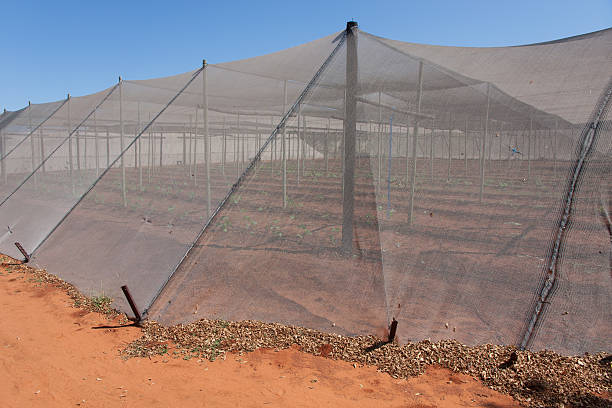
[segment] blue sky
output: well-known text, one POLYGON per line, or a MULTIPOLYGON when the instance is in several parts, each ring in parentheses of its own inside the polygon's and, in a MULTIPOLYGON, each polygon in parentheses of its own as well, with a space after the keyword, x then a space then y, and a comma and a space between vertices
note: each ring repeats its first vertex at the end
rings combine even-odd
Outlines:
POLYGON ((362 30, 385 37, 406 41, 432 44, 466 46, 504 46, 546 41, 607 28, 612 25, 612 0, 542 0, 434 1, 430 0, 380 1, 218 1, 73 1, 3 0, 0 9, 1 20, 0 107, 12 110, 25 106, 28 100, 37 103, 62 99, 68 91, 75 96, 91 93, 115 84, 118 74, 127 79, 142 79, 175 74, 200 67, 202 57, 213 63, 245 58, 288 48, 342 30, 347 20, 356 19, 362 30))

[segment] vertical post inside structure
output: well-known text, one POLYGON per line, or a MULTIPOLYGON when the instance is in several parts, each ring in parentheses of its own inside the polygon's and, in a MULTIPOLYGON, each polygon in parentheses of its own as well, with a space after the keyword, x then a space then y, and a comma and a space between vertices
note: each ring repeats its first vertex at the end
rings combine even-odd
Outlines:
POLYGON ((182 154, 182 163, 184 167, 186 166, 187 154, 186 136, 186 132, 184 128, 183 130, 182 137, 182 149, 183 147, 182 154))
POLYGON ((430 181, 433 185, 434 179, 434 152, 435 130, 435 119, 432 119, 430 137, 430 181))
POLYGON ((227 143, 226 122, 226 118, 224 114, 223 119, 223 131, 222 136, 223 140, 222 141, 222 159, 221 163, 222 167, 222 175, 225 176, 225 167, 226 161, 227 147, 227 143))
POLYGON ((557 166, 557 140, 558 122, 559 121, 555 120, 555 126, 552 138, 553 158, 553 178, 555 178, 556 180, 557 166))
POLYGON ((452 115, 453 114, 449 113, 449 117, 448 138, 448 165, 447 178, 447 182, 450 182, 452 159, 452 115))
POLYGON ((528 175, 527 180, 530 181, 531 177, 531 147, 533 124, 532 118, 530 118, 529 132, 528 135, 528 175))
MULTIPOLYGON (((148 184, 151 184, 151 169, 153 161, 152 154, 152 126, 149 127, 148 142, 148 155, 147 159, 148 167, 148 184)), ((151 115, 149 112, 149 124, 151 120, 151 115)))
MULTIPOLYGON (((34 138, 35 136, 33 132, 32 122, 31 115, 31 103, 29 100, 28 105, 28 131, 30 135, 31 155, 31 161, 32 171, 34 172, 36 169, 35 145, 34 138)), ((33 175, 35 188, 37 189, 38 186, 37 175, 35 172, 33 175)))
MULTIPOLYGON (((282 197, 283 208, 286 208, 287 204, 287 164, 286 149, 285 130, 285 126, 283 125, 281 136, 282 140, 281 144, 282 154, 282 189, 283 199, 282 197)), ((287 98, 287 82, 285 79, 283 89, 283 110, 282 115, 284 115, 286 110, 287 98)))
MULTIPOLYGON (((406 134, 405 141, 406 139, 405 161, 405 185, 407 186, 409 181, 410 167, 409 150, 410 142, 409 144, 410 135, 409 128, 407 125, 406 130, 406 134)), ((401 128, 400 126, 398 140, 398 145, 402 144, 401 143, 401 128)), ((400 149, 400 153, 401 155, 401 151, 400 149)))
MULTIPOLYGON (((164 141, 163 127, 160 127, 160 135, 159 154, 159 165, 160 169, 162 168, 163 164, 163 139, 164 141)), ((197 132, 194 145, 195 143, 197 146, 197 132)), ((195 150, 194 152, 194 162, 195 160, 195 150)))
POLYGON ((327 129, 326 128, 324 152, 325 152, 325 167, 326 177, 330 176, 329 175, 329 165, 328 161, 329 157, 329 145, 330 125, 330 118, 328 118, 327 129))
POLYGON ((7 184, 8 180, 7 170, 6 169, 5 152, 6 146, 5 137, 6 137, 5 133, 1 127, 0 129, 0 168, 4 182, 4 184, 7 184))
POLYGON ((387 187, 387 211, 386 216, 389 220, 391 213, 391 187, 392 165, 392 154, 393 140, 392 133, 393 117, 391 114, 390 119, 389 133, 388 154, 388 164, 387 187))
POLYGON ((99 151, 98 138, 97 117, 96 112, 95 110, 93 115, 94 125, 94 150, 96 158, 95 157, 96 174, 96 178, 98 178, 99 174, 100 167, 99 164, 99 151))
POLYGON ((355 159, 356 125, 356 103, 358 80, 358 69, 357 36, 358 31, 356 22, 351 21, 347 23, 346 82, 345 113, 344 130, 345 136, 343 162, 344 162, 343 181, 343 213, 342 244, 344 252, 348 254, 352 254, 354 201, 354 181, 355 159))
POLYGON ((207 63, 205 59, 203 60, 202 79, 202 88, 203 98, 202 102, 203 108, 203 131, 204 145, 205 167, 206 186, 207 208, 207 217, 210 217, 212 208, 211 205, 211 190, 210 167, 211 154, 210 153, 210 142, 209 133, 208 112, 207 81, 207 63))
MULTIPOLYGON (((197 152, 198 130, 198 107, 196 106, 195 114, 194 131, 193 155, 193 171, 192 175, 194 183, 194 187, 198 186, 197 185, 197 152)), ((198 191, 194 191, 194 199, 197 192, 198 191)))
POLYGON ((305 176, 305 166, 308 155, 307 152, 307 146, 306 139, 308 134, 307 129, 308 131, 306 116, 302 115, 303 126, 302 131, 302 166, 301 164, 302 172, 302 176, 305 176))
POLYGON ((74 180, 73 157, 72 147, 71 116, 71 98, 68 94, 67 110, 68 124, 68 130, 69 138, 68 136, 69 158, 69 172, 71 183, 72 190, 72 194, 75 195, 76 193, 76 188, 74 180))
POLYGON ((467 178, 468 170, 468 157, 467 153, 468 137, 468 132, 469 120, 466 116, 465 130, 464 135, 464 167, 465 175, 467 178))
POLYGON ((186 164, 188 164, 188 174, 193 174, 192 171, 191 164, 192 166, 192 136, 193 128, 192 117, 193 116, 189 115, 189 130, 188 135, 189 133, 188 146, 187 153, 186 164))
POLYGON ((485 177, 486 146, 488 134, 489 113, 490 103, 490 83, 487 83, 486 103, 486 107, 484 128, 484 132, 482 141, 480 171, 480 183, 479 202, 482 203, 484 191, 485 177))
MULTIPOLYGON (((410 226, 413 222, 414 201, 416 182, 416 173, 417 165, 416 161, 417 143, 419 124, 419 119, 418 116, 414 123, 412 151, 412 168, 410 198, 409 206, 408 223, 410 226)), ((417 113, 420 113, 421 108, 423 77, 423 62, 419 60, 417 93, 417 102, 416 100, 417 113)))
POLYGON ((502 147, 503 131, 503 127, 504 123, 502 122, 501 121, 499 129, 499 133, 497 135, 499 139, 499 147, 497 161, 498 159, 498 166, 496 167, 500 168, 501 167, 502 159, 502 147))
POLYGON ((382 152, 383 147, 382 146, 382 118, 381 95, 381 90, 378 93, 378 115, 379 113, 378 122, 378 130, 377 134, 378 140, 378 147, 377 151, 378 155, 378 181, 377 185, 380 193, 381 186, 382 164, 383 155, 382 152))
POLYGON ((297 148, 297 184, 299 187, 300 181, 300 173, 301 151, 301 145, 300 132, 301 122, 300 124, 301 118, 301 103, 298 107, 297 120, 297 138, 296 142, 297 148))
POLYGON ((127 208, 126 174, 125 172, 124 153, 123 155, 124 147, 124 134, 123 111, 123 105, 122 80, 119 76, 119 99, 120 104, 119 108, 120 124, 120 149, 121 159, 120 157, 121 173, 122 197, 123 206, 127 208))
POLYGON ((140 111, 140 102, 138 102, 138 110, 137 117, 138 123, 137 128, 136 135, 138 138, 137 145, 138 153, 137 157, 138 157, 139 179, 139 190, 142 191, 143 189, 143 185, 142 178, 143 180, 142 165, 142 137, 138 137, 138 135, 140 131, 141 124, 140 111))
POLYGON ((42 163, 42 173, 45 174, 46 172, 44 151, 44 141, 43 130, 43 126, 41 125, 39 129, 39 133, 40 151, 40 155, 42 163))
MULTIPOLYGON (((243 167, 243 149, 241 149, 241 140, 242 142, 240 119, 240 113, 238 113, 237 116, 237 131, 236 138, 237 136, 236 142, 237 154, 236 159, 239 165, 240 170, 242 173, 243 167), (241 156, 242 154, 242 158, 241 160, 241 156)), ((275 149, 276 147, 276 142, 275 144, 275 149)))

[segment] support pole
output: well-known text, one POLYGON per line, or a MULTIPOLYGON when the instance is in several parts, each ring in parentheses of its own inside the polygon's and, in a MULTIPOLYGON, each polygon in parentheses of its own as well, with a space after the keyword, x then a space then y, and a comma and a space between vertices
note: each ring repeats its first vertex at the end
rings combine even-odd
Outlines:
POLYGON ((329 145, 330 125, 330 118, 328 118, 328 122, 325 137, 325 166, 326 177, 330 176, 329 175, 329 165, 328 161, 329 157, 329 145))
POLYGON ((479 202, 482 203, 483 199, 484 192, 485 176, 486 146, 488 134, 489 113, 490 103, 490 83, 487 83, 486 104, 484 131, 482 142, 481 157, 480 179, 481 178, 479 198, 479 202))
MULTIPOLYGON (((94 111, 94 141, 95 143, 94 148, 96 159, 95 158, 96 172, 96 178, 100 177, 99 176, 100 167, 99 162, 99 153, 98 136, 97 119, 96 115, 96 111, 94 111)), ((42 142, 42 133, 41 135, 41 144, 42 142)))
POLYGON ((390 119, 389 133, 388 154, 388 164, 387 187, 387 209, 386 216, 389 220, 391 213, 391 187, 392 165, 392 157, 393 137, 392 126, 393 118, 393 114, 391 114, 390 119))
POLYGON ((452 114, 449 113, 449 117, 448 138, 448 165, 447 178, 447 182, 450 182, 452 159, 452 114))
POLYGON ((465 172, 465 176, 469 175, 468 174, 468 163, 467 146, 468 142, 469 124, 469 118, 466 117, 465 129, 464 136, 464 152, 465 172))
MULTIPOLYGON (((433 185, 434 179, 434 158, 435 126, 435 119, 432 119, 432 123, 431 126, 432 126, 430 134, 430 181, 433 185)), ((425 129, 424 132, 425 134, 425 129)))
POLYGON ((301 148, 300 129, 301 123, 300 125, 301 117, 301 103, 298 107, 297 120, 297 138, 296 142, 297 148, 297 184, 299 187, 300 181, 300 172, 301 152, 301 148))
POLYGON ((378 151, 378 181, 377 185, 380 193, 381 186, 382 166, 383 153, 382 155, 382 118, 381 95, 381 90, 378 93, 378 148, 377 153, 378 151))
POLYGON ((34 173, 33 177, 34 179, 34 185, 37 190, 38 184, 36 170, 35 146, 33 130, 32 124, 31 113, 31 103, 29 100, 28 105, 28 120, 29 124, 28 131, 30 134, 31 156, 31 162, 32 170, 34 173))
MULTIPOLYGON (((193 170, 192 175, 195 188, 197 185, 197 152, 198 130, 198 108, 196 105, 195 115, 194 132, 193 155, 192 162, 193 160, 193 170)), ((198 191, 194 190, 194 198, 198 191)), ((160 161, 161 159, 161 153, 160 155, 160 161)))
MULTIPOLYGON (((139 179, 139 190, 142 191, 143 189, 143 180, 142 157, 142 137, 141 135, 138 139, 137 145, 138 151, 138 157, 139 179)), ((137 137, 140 132, 141 123, 140 112, 140 101, 138 104, 138 113, 137 117, 138 123, 138 130, 136 134, 137 135, 137 137)))
MULTIPOLYGON (((412 157, 413 166, 412 171, 411 181, 410 200, 409 205, 408 224, 413 225, 414 200, 416 183, 416 168, 417 170, 416 161, 417 141, 419 124, 418 117, 415 121, 413 134, 412 157)), ((417 113, 420 113, 421 109, 422 90, 423 80, 423 62, 419 61, 418 77, 417 98, 417 113)))
POLYGON ((121 156, 120 160, 121 170, 122 201, 124 207, 127 207, 127 198, 126 177, 123 150, 124 152, 124 134, 123 111, 123 105, 122 80, 119 76, 119 96, 120 104, 119 108, 120 124, 120 148, 121 156))
POLYGON ((344 123, 345 143, 344 142, 343 203, 342 246, 345 253, 352 254, 353 229, 354 197, 355 144, 356 140, 356 103, 358 80, 358 69, 357 36, 358 31, 356 22, 351 21, 347 23, 346 80, 345 119, 344 123))
POLYGON ((68 119, 68 130, 69 136, 68 140, 69 154, 69 171, 71 183, 72 190, 72 194, 76 196, 76 188, 74 180, 73 157, 72 147, 71 116, 71 98, 69 93, 68 95, 68 100, 67 105, 68 103, 67 109, 68 109, 67 113, 68 119))
POLYGON ((208 112, 207 81, 207 63, 205 59, 203 61, 202 78, 203 76, 202 85, 203 99, 202 103, 203 107, 203 130, 204 144, 205 166, 206 187, 207 203, 207 218, 211 215, 212 208, 211 195, 210 161, 211 160, 209 135, 208 112))
POLYGON ((528 175, 527 180, 530 181, 531 179, 531 149, 532 139, 533 121, 531 117, 530 120, 530 124, 528 136, 528 175))
POLYGON ((222 175, 225 176, 225 167, 226 161, 227 147, 227 143, 226 122, 226 118, 224 114, 223 121, 223 127, 222 154, 222 175))
MULTIPOLYGON (((285 126, 283 126, 281 134, 282 142, 281 141, 282 147, 282 184, 283 182, 282 190, 283 196, 282 200, 283 208, 286 208, 287 204, 287 164, 286 149, 285 130, 285 126)), ((284 115, 286 111, 287 97, 287 82, 285 79, 283 90, 283 110, 282 115, 284 115)))
POLYGON ((135 303, 127 286, 128 285, 123 285, 121 288, 135 317, 135 322, 138 323, 141 321, 141 316, 135 303))
POLYGON ((42 163, 42 173, 44 174, 46 173, 45 158, 44 141, 43 130, 43 126, 41 125, 39 129, 40 147, 40 155, 42 163))
POLYGON ((557 141, 558 123, 556 119, 555 121, 555 125, 554 132, 552 137, 553 157, 553 177, 556 178, 557 168, 557 141))

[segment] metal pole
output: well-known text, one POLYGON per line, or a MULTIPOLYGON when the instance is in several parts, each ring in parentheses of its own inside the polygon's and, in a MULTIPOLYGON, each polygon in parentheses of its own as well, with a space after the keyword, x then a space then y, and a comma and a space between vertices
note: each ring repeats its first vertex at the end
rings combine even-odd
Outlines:
MULTIPOLYGON (((142 191, 143 187, 143 181, 142 158, 142 137, 141 135, 138 139, 137 147, 138 149, 138 157, 139 179, 139 190, 142 191)), ((138 113, 137 117, 138 121, 138 128, 137 137, 140 130, 141 125, 140 110, 140 102, 138 102, 138 113)))
MULTIPOLYGON (((282 204, 283 202, 283 208, 286 208, 287 204, 287 168, 285 138, 285 126, 283 126, 281 134, 282 142, 282 174, 283 172, 282 179, 283 185, 282 189, 283 195, 282 204)), ((285 114, 287 101, 287 82, 285 79, 283 90, 283 115, 285 114)))
POLYGON ((378 155, 378 180, 377 184, 380 193, 381 186, 382 168, 382 161, 383 157, 382 150, 383 149, 382 144, 382 118, 381 95, 381 91, 379 91, 378 94, 378 147, 377 151, 378 155))
MULTIPOLYGON (((412 226, 413 220, 414 205, 414 201, 416 182, 416 153, 417 147, 418 125, 418 119, 416 119, 414 127, 414 133, 412 151, 412 155, 413 167, 411 183, 410 199, 408 219, 408 224, 412 226)), ((423 62, 419 61, 418 77, 417 100, 417 113, 420 113, 421 109, 422 88, 423 82, 423 62)))
POLYGON ((452 158, 452 115, 453 114, 449 113, 449 118, 448 139, 448 164, 447 181, 450 181, 451 172, 452 158))
POLYGON ((344 251, 348 254, 352 253, 353 229, 354 201, 355 146, 356 138, 356 102, 358 81, 357 22, 347 22, 346 79, 345 120, 344 123, 345 143, 344 143, 343 202, 342 246, 344 251))
POLYGON ((40 147, 40 155, 42 163, 42 173, 45 174, 46 172, 44 149, 44 147, 43 126, 41 125, 39 129, 40 147))
MULTIPOLYGON (((433 185, 434 179, 434 152, 435 130, 435 119, 432 119, 430 137, 430 181, 433 185)), ((424 130, 424 135, 425 133, 425 128, 424 130)))
POLYGON ((212 206, 211 201, 211 190, 210 167, 210 161, 211 157, 210 153, 208 121, 208 108, 207 85, 207 63, 205 59, 203 61, 203 68, 202 73, 203 79, 202 83, 203 91, 203 106, 204 138, 205 160, 207 203, 207 216, 211 215, 212 206))
POLYGON ((528 136, 528 178, 527 178, 530 182, 531 178, 531 144, 532 137, 531 139, 532 133, 532 118, 530 118, 530 126, 528 136))
POLYGON ((479 198, 479 202, 482 203, 483 199, 485 179, 486 144, 487 140, 488 132, 489 112, 490 104, 490 83, 487 83, 486 105, 486 109, 484 131, 482 145, 481 158, 482 156, 480 174, 481 172, 481 178, 479 198))
POLYGON ((74 196, 76 193, 76 188, 74 180, 73 167, 73 155, 72 148, 71 115, 71 98, 69 93, 68 96, 68 100, 67 104, 68 114, 67 113, 68 119, 68 130, 69 136, 68 140, 69 154, 69 172, 71 181, 72 193, 74 196))
POLYGON ((328 118, 328 122, 326 131, 325 140, 325 166, 326 176, 330 175, 329 174, 329 165, 328 161, 329 157, 329 144, 330 126, 330 118, 328 118))
POLYGON ((300 182, 300 170, 301 152, 301 148, 300 133, 301 107, 301 103, 298 107, 297 122, 297 138, 296 142, 297 148, 297 183, 299 186, 300 182))
MULTIPOLYGON (((96 167, 96 178, 100 177, 99 176, 99 150, 98 139, 97 118, 96 111, 94 111, 94 133, 95 149, 96 161, 95 159, 96 167)), ((42 136, 41 138, 41 143, 42 141, 42 136)))
POLYGON ((122 80, 119 76, 119 98, 120 106, 119 104, 120 127, 120 145, 121 157, 120 159, 121 171, 122 199, 124 207, 127 207, 126 175, 125 171, 124 158, 123 150, 124 152, 124 134, 123 111, 123 107, 122 80))
POLYGON ((224 114, 223 119, 223 128, 222 155, 222 175, 225 176, 226 152, 227 137, 226 128, 226 118, 224 114))
POLYGON ((553 162, 554 160, 553 169, 553 177, 557 178, 556 177, 557 167, 557 140, 558 122, 559 121, 555 120, 555 126, 553 135, 552 139, 553 155, 553 162))
MULTIPOLYGON (((28 131, 30 133, 31 157, 31 161, 32 171, 35 172, 36 168, 35 148, 34 137, 32 124, 31 113, 31 103, 29 100, 28 105, 28 120, 29 124, 28 131)), ((35 174, 34 172, 34 185, 37 190, 38 185, 36 172, 35 174)))
POLYGON ((465 174, 467 177, 467 143, 469 128, 469 119, 465 117, 465 132, 463 135, 464 139, 463 148, 463 159, 465 162, 465 174))
POLYGON ((388 166, 387 189, 387 213, 386 215, 388 220, 390 218, 391 202, 391 185, 392 163, 392 148, 393 144, 392 129, 393 114, 391 114, 390 119, 389 137, 388 152, 388 166))
MULTIPOLYGON (((152 183, 151 182, 151 172, 153 163, 152 150, 153 143, 152 138, 152 130, 153 126, 149 127, 148 144, 148 156, 147 160, 148 164, 148 184, 152 183)), ((151 114, 149 111, 149 123, 151 120, 151 114)))
POLYGON ((194 187, 197 186, 197 153, 198 131, 198 108, 196 105, 195 113, 194 132, 193 155, 193 172, 192 174, 194 183, 194 187))

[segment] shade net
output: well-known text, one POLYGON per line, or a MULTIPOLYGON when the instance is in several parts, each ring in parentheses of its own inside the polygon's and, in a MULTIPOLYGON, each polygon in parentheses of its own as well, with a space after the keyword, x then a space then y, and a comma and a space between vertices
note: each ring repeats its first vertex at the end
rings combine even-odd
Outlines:
POLYGON ((130 312, 118 288, 127 283, 141 312, 165 324, 183 323, 201 318, 248 319, 299 325, 334 333, 385 335, 390 321, 397 319, 399 341, 454 338, 466 344, 499 343, 571 354, 610 348, 611 268, 610 174, 609 69, 577 63, 578 56, 599 56, 607 33, 566 42, 480 51, 431 48, 387 40, 353 29, 294 49, 257 58, 218 65, 167 78, 124 82, 78 102, 76 97, 41 109, 35 120, 19 125, 32 105, 0 123, 7 142, 3 150, 4 195, 0 223, 8 226, 0 241, 1 252, 21 258, 13 242, 20 242, 36 263, 65 278, 87 293, 112 295, 118 308, 130 312), (545 82, 541 73, 543 66, 556 66, 561 67, 545 82), (506 57, 512 72, 487 60, 506 57), (573 110, 571 101, 581 95, 573 110))

